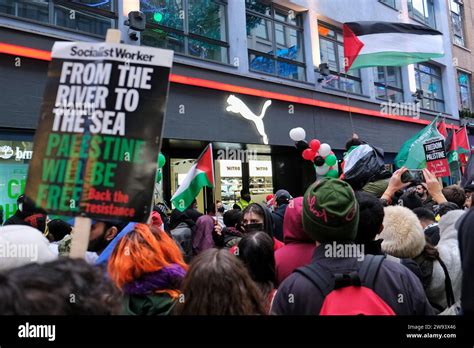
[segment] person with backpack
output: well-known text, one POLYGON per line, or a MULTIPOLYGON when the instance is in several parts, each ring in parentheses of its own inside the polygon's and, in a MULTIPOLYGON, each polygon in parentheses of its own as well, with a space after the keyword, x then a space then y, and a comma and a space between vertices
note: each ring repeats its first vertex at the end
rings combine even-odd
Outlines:
POLYGON ((194 220, 189 216, 187 212, 182 212, 177 209, 174 209, 171 214, 170 221, 170 233, 173 239, 174 239, 181 249, 183 254, 184 260, 188 263, 190 262, 193 256, 193 246, 192 244, 194 232, 196 228, 196 224, 194 220))
POLYGON ((312 184, 305 193, 303 203, 303 229, 318 244, 310 265, 299 268, 280 285, 272 306, 272 313, 279 315, 430 315, 434 313, 426 298, 423 288, 418 278, 407 268, 397 263, 385 260, 384 256, 360 255, 360 246, 354 244, 359 220, 359 206, 352 188, 344 181, 326 178, 312 184))

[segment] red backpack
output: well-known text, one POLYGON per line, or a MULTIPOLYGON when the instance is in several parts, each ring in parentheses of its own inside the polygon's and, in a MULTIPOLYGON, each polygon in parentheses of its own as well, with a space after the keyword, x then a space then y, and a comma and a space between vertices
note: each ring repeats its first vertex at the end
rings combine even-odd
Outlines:
POLYGON ((384 255, 366 255, 359 271, 343 274, 339 273, 333 274, 328 270, 318 265, 312 264, 296 269, 295 272, 302 274, 316 286, 324 296, 324 300, 319 315, 396 315, 392 308, 382 299, 375 293, 374 288, 376 278, 379 270, 385 258, 384 255))

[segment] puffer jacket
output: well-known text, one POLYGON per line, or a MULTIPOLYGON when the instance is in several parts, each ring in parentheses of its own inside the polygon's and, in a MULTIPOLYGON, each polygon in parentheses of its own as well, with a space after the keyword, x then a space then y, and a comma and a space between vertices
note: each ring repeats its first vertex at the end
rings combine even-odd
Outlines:
MULTIPOLYGON (((440 240, 438 243, 437 248, 440 258, 446 266, 452 285, 455 301, 460 300, 461 295, 462 275, 460 249, 459 251, 458 234, 455 225, 458 219, 464 214, 464 210, 453 210, 444 215, 439 222, 440 236, 440 240)), ((447 307, 445 283, 445 274, 441 265, 438 261, 434 261, 433 266, 433 271, 430 284, 426 290, 427 295, 431 302, 443 308, 447 307)))

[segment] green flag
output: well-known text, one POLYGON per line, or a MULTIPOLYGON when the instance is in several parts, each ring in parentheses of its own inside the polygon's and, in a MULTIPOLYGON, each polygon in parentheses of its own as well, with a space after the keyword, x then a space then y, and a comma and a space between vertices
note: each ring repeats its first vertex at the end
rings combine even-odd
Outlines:
POLYGON ((436 123, 438 118, 435 118, 431 123, 411 138, 404 143, 400 149, 398 154, 395 160, 395 165, 399 168, 404 166, 410 169, 422 169, 426 167, 425 153, 423 145, 427 140, 434 138, 442 138, 442 136, 437 129, 436 123))

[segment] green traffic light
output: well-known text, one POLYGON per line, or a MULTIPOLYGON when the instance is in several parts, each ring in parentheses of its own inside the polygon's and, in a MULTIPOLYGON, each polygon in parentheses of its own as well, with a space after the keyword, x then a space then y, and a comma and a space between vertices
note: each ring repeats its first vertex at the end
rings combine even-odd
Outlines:
POLYGON ((163 14, 158 12, 154 13, 153 19, 157 22, 161 22, 163 19, 163 14))

